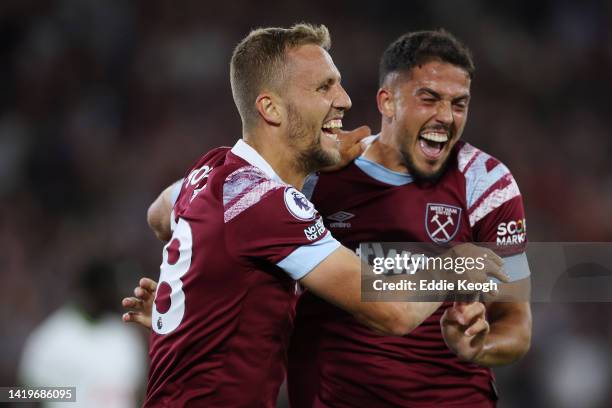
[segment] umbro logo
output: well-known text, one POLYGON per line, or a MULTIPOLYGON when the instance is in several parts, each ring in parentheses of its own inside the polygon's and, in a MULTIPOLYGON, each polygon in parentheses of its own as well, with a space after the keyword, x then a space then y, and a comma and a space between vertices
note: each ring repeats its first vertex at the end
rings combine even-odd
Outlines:
POLYGON ((327 217, 329 219, 338 222, 343 222, 354 217, 355 217, 355 215, 351 213, 343 211, 339 211, 339 212, 333 214, 327 217))
POLYGON ((351 224, 344 221, 350 220, 355 217, 355 214, 350 213, 345 211, 339 211, 327 217, 330 220, 335 222, 330 223, 329 226, 331 228, 350 228, 351 224))

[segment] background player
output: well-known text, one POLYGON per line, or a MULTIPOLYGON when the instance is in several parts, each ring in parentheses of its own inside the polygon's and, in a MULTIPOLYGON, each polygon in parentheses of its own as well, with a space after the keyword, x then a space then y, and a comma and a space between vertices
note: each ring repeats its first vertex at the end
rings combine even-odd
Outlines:
MULTIPOLYGON (((295 187, 301 188, 307 174, 340 161, 334 130, 340 128, 343 114, 350 106, 350 99, 340 84, 340 75, 327 52, 330 42, 327 28, 301 24, 289 29, 268 28, 253 31, 235 48, 231 64, 232 91, 243 123, 243 137, 232 149, 220 148, 209 152, 193 166, 182 183, 171 219, 172 238, 164 249, 160 280, 152 315, 151 361, 146 406, 201 404, 208 406, 273 406, 284 375, 283 364, 292 323, 296 290, 293 278, 326 300, 353 312, 358 319, 373 328, 389 334, 406 334, 437 308, 437 303, 360 303, 360 261, 352 252, 341 246, 327 231, 314 207, 295 187)), ((488 272, 500 277, 498 258, 491 254, 492 261, 488 272)))
MULTIPOLYGON (((117 283, 118 269, 116 264, 108 260, 92 259, 85 264, 73 285, 75 291, 69 300, 40 324, 30 335, 25 343, 19 368, 19 375, 22 385, 31 387, 76 386, 77 401, 69 404, 74 408, 131 408, 141 404, 144 393, 144 384, 142 380, 146 374, 146 348, 138 332, 128 329, 116 319, 117 306, 114 300, 119 294, 117 283)), ((38 408, 51 408, 63 406, 64 402, 42 402, 38 408)), ((11 403, 7 406, 24 406, 11 403)))

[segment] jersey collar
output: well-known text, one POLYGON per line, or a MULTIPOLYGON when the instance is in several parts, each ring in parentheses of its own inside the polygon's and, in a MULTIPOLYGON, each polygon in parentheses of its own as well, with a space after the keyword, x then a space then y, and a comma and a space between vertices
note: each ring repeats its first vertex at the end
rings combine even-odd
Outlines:
MULTIPOLYGON (((364 153, 354 161, 355 165, 361 169, 365 173, 372 178, 386 184, 389 184, 395 186, 401 186, 413 182, 413 178, 410 174, 398 172, 391 170, 378 163, 365 158, 364 153)), ((369 145, 377 139, 378 139, 380 135, 374 135, 364 138, 362 142, 369 145)))
POLYGON ((253 166, 256 167, 262 171, 272 180, 285 184, 283 180, 278 176, 271 166, 253 147, 246 143, 243 139, 239 139, 231 150, 232 153, 244 160, 253 166))

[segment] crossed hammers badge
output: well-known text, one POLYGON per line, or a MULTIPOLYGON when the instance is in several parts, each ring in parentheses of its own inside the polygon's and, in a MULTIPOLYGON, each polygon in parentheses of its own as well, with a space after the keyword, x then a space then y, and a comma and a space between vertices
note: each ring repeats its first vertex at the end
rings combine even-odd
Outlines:
POLYGON ((462 208, 445 204, 428 203, 427 205, 425 218, 426 230, 429 236, 434 242, 441 243, 446 243, 453 239, 457 232, 458 231, 461 218, 461 214, 462 208))

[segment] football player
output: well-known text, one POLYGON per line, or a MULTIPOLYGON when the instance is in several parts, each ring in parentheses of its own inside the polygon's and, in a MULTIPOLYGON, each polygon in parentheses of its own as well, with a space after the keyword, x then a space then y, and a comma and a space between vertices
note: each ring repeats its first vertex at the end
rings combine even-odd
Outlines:
MULTIPOLYGON (((390 44, 381 58, 377 104, 382 117, 380 134, 367 138, 368 147, 366 152, 340 171, 311 177, 304 189, 325 219, 327 227, 338 240, 351 249, 358 249, 360 242, 429 242, 433 245, 461 242, 493 242, 504 258, 504 270, 527 301, 530 273, 525 254, 526 227, 522 196, 508 168, 492 156, 461 140, 468 116, 474 67, 470 51, 449 33, 442 30, 407 33, 390 44)), ((497 399, 496 388, 490 367, 509 364, 522 357, 530 347, 531 317, 529 302, 525 301, 491 303, 478 312, 464 304, 445 303, 415 330, 403 337, 381 337, 341 310, 326 302, 309 290, 298 301, 295 327, 289 354, 288 389, 292 407, 492 407, 497 399), (466 336, 457 318, 464 313, 468 319, 482 320, 478 335, 466 336)))

